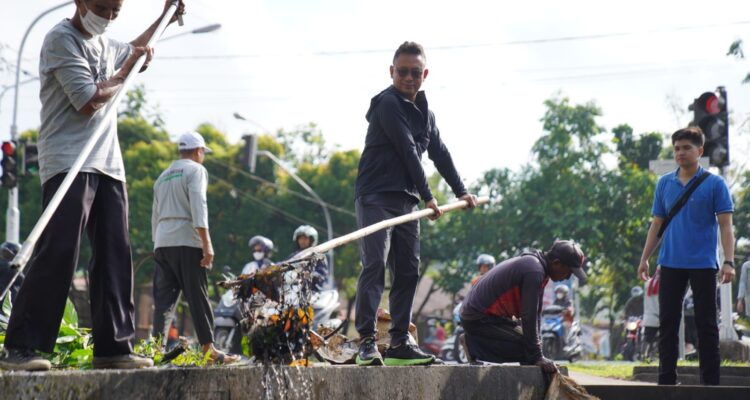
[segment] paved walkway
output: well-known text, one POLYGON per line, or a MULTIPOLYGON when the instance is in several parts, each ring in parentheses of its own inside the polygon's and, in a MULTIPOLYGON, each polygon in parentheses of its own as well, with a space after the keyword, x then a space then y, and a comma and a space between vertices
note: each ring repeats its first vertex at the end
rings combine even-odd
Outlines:
POLYGON ((654 383, 635 381, 607 378, 597 376, 569 370, 569 376, 573 378, 577 383, 584 386, 591 385, 613 385, 628 386, 651 385, 655 385, 654 383))

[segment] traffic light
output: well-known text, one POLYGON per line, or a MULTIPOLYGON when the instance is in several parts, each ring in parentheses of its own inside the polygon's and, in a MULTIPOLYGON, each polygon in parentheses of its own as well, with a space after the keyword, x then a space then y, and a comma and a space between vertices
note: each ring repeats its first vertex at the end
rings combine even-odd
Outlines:
POLYGON ((17 186, 18 178, 16 144, 11 141, 4 141, 1 146, 3 159, 0 163, 2 170, 2 187, 9 188, 13 188, 17 186))
POLYGON ((710 165, 716 166, 721 168, 729 165, 728 121, 727 102, 727 95, 724 87, 718 87, 715 92, 706 92, 696 99, 690 108, 694 113, 694 117, 692 125, 699 126, 705 135, 704 156, 708 157, 710 165))
POLYGON ((22 175, 34 175, 38 173, 39 169, 39 164, 37 144, 32 142, 23 142, 23 168, 22 175))
POLYGON ((242 164, 246 165, 253 174, 255 172, 257 155, 257 139, 256 135, 252 134, 248 134, 243 136, 244 142, 245 142, 240 156, 242 164))

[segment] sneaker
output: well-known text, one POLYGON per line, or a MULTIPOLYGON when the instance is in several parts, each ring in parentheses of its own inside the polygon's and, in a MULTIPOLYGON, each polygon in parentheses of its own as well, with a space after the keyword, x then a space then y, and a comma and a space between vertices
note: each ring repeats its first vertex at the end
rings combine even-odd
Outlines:
POLYGON ((358 353, 356 359, 356 364, 362 366, 383 365, 383 359, 381 355, 377 349, 377 345, 374 337, 365 337, 360 339, 360 345, 358 353))
POLYGON ((415 345, 410 343, 406 343, 394 347, 390 347, 385 351, 384 365, 392 366, 428 365, 431 364, 436 360, 434 356, 423 352, 415 345))
POLYGON ((103 357, 94 356, 93 361, 93 369, 131 369, 144 368, 153 366, 153 362, 151 359, 133 354, 125 354, 127 355, 122 355, 103 357))
POLYGON ((34 371, 46 371, 51 369, 51 362, 41 357, 34 351, 30 349, 20 348, 6 348, 0 355, 0 369, 11 370, 34 371))

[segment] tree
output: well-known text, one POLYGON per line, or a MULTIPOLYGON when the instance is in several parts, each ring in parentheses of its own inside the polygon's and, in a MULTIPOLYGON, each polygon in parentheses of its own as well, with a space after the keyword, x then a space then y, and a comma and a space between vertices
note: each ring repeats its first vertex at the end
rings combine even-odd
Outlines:
MULTIPOLYGON (((741 39, 737 39, 731 44, 729 49, 727 53, 728 56, 733 56, 741 61, 745 59, 743 48, 743 42, 741 39)), ((750 71, 741 82, 745 84, 750 83, 750 71)))

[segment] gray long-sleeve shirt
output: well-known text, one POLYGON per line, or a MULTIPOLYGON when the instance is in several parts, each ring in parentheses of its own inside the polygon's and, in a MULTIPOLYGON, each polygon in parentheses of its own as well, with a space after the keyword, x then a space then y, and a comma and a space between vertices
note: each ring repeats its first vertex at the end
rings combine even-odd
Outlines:
POLYGON ((195 228, 208 228, 207 188, 208 182, 208 175, 206 170, 200 163, 187 159, 181 159, 173 162, 159 177, 154 184, 154 197, 152 211, 152 236, 154 243, 154 248, 184 246, 202 248, 202 242, 195 228))

